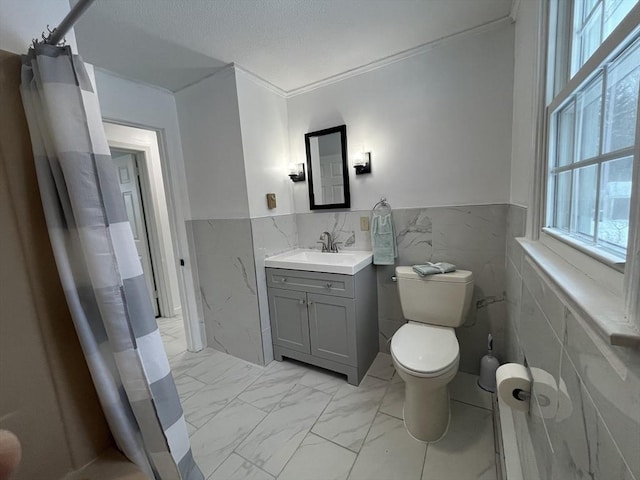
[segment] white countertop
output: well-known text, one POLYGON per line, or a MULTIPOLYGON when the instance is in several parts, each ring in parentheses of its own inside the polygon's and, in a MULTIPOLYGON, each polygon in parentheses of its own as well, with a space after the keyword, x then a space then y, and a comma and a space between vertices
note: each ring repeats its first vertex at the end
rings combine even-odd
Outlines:
POLYGON ((302 249, 297 249, 270 257, 265 259, 265 266, 267 267, 320 272, 353 275, 372 262, 373 255, 371 251, 357 251, 347 250, 336 253, 322 252, 318 250, 302 249))

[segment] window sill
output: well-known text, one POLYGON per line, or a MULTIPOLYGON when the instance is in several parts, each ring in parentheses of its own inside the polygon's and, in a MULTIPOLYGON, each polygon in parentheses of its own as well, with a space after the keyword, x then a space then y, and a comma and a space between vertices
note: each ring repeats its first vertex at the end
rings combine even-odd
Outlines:
POLYGON ((607 290, 599 283, 576 268, 539 241, 534 241, 523 238, 516 239, 524 250, 526 255, 541 269, 558 289, 566 303, 570 306, 602 337, 611 345, 640 349, 640 331, 631 324, 625 312, 625 303, 623 297, 607 290))

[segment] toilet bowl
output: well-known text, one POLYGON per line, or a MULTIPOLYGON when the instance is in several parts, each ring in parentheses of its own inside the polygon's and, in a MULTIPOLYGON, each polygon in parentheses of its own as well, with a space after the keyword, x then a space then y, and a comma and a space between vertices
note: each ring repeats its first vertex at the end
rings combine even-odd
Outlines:
POLYGON ((415 439, 426 442, 438 441, 446 432, 450 420, 448 384, 457 374, 459 362, 459 350, 458 343, 452 328, 434 326, 409 322, 396 332, 391 341, 391 355, 396 371, 405 383, 405 401, 403 409, 403 416, 406 429, 415 439))
POLYGON ((471 272, 461 271, 421 278, 409 267, 396 267, 396 274, 403 313, 408 320, 392 337, 390 349, 393 363, 398 374, 405 381, 405 397, 403 409, 403 416, 406 429, 415 439, 425 442, 436 442, 446 434, 450 419, 448 385, 457 373, 459 362, 459 347, 454 328, 462 324, 470 306, 473 287, 473 277, 471 272))

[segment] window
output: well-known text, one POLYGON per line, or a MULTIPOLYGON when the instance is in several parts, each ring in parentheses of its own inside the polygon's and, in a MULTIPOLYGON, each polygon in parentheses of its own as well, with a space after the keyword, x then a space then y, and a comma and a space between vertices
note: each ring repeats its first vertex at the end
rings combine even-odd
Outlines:
POLYGON ((611 264, 625 264, 630 227, 630 210, 639 95, 640 81, 640 33, 637 0, 576 0, 569 2, 558 0, 552 13, 555 17, 554 28, 550 30, 548 63, 551 73, 547 97, 547 172, 546 231, 611 264))

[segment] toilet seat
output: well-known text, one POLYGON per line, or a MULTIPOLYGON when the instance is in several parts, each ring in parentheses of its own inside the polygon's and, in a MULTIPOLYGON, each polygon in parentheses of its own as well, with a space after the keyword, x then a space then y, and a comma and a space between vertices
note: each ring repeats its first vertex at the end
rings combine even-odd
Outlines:
POLYGON ((459 345, 453 328, 424 324, 408 323, 403 326, 393 335, 391 343, 391 354, 395 361, 409 373, 419 377, 436 377, 445 375, 453 369, 457 369, 459 357, 459 345))

